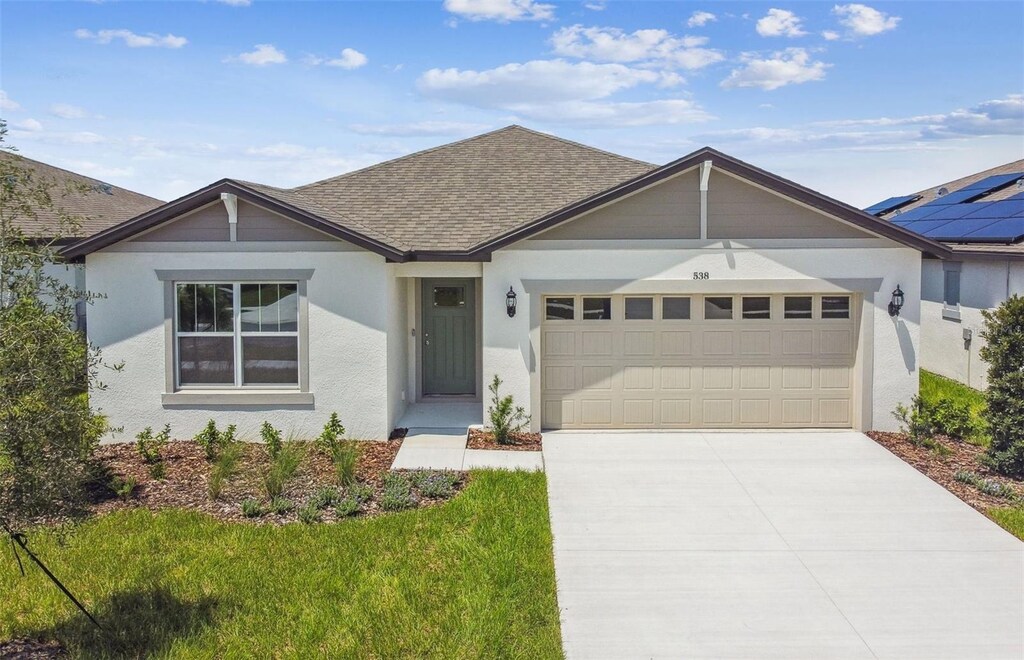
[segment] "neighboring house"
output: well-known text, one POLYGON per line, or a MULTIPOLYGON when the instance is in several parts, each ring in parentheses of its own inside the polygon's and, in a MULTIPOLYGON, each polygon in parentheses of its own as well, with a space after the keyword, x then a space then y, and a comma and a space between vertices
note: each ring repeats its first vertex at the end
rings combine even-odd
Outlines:
POLYGON ((952 254, 947 260, 927 259, 922 262, 921 367, 980 389, 987 386, 987 364, 979 358, 979 350, 984 343, 979 334, 983 326, 982 310, 995 308, 1013 294, 1024 294, 1024 160, 1018 160, 910 195, 888 199, 867 209, 892 223, 948 245, 952 254))
POLYGON ((354 437, 385 438, 412 402, 465 400, 484 411, 487 381, 499 374, 507 391, 532 414, 532 428, 767 428, 784 427, 893 428, 892 410, 917 392, 921 255, 947 256, 946 247, 707 147, 660 167, 512 125, 492 132, 293 189, 224 179, 66 248, 66 257, 85 260, 90 288, 107 295, 90 312, 89 336, 109 360, 125 364, 92 399, 129 437, 142 427, 170 422, 181 435, 195 432, 211 417, 253 436, 264 419, 302 435, 312 433, 336 410, 354 437), (906 295, 901 315, 892 319, 886 310, 898 285, 906 295))
MULTIPOLYGON (((35 209, 35 217, 17 217, 14 222, 28 237, 55 241, 59 245, 70 244, 164 204, 160 200, 114 186, 92 178, 59 168, 7 151, 0 151, 0 158, 14 161, 15 166, 27 171, 36 182, 45 182, 49 188, 52 207, 35 209), (71 227, 62 217, 71 216, 77 223, 78 227, 71 227)), ((55 264, 45 268, 47 274, 81 290, 86 290, 84 267, 80 264, 55 264)), ((84 320, 84 305, 78 310, 80 326, 84 320)))

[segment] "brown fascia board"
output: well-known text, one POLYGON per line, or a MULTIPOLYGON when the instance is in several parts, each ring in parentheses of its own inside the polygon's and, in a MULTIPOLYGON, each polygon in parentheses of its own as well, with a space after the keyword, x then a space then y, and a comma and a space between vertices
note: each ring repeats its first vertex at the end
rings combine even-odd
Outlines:
POLYGON ((230 179, 223 179, 208 186, 79 241, 61 250, 61 255, 70 260, 79 258, 138 234, 218 199, 223 192, 233 193, 243 200, 259 205, 295 221, 361 247, 395 261, 406 261, 406 254, 402 251, 338 225, 277 199, 250 189, 230 179))
POLYGON ((594 209, 659 182, 677 173, 699 165, 704 160, 711 159, 715 168, 721 169, 862 228, 939 258, 950 258, 951 251, 943 245, 819 193, 738 160, 709 147, 705 147, 682 158, 546 215, 528 224, 512 230, 475 246, 469 252, 477 254, 489 253, 525 239, 594 209))

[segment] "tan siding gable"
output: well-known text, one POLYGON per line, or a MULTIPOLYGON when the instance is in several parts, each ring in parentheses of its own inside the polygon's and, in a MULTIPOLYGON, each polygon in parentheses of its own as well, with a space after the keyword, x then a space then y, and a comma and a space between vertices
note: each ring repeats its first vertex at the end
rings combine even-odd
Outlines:
MULTIPOLYGON (((129 240, 143 242, 192 242, 231 241, 227 212, 222 202, 218 201, 167 223, 155 229, 137 236, 129 240)), ((253 204, 238 200, 237 241, 337 241, 335 238, 253 204)))
POLYGON ((737 239, 869 238, 873 235, 798 204, 737 178, 713 169, 710 176, 708 198, 708 239, 737 239))
POLYGON ((533 237, 540 240, 603 240, 642 239, 696 239, 700 237, 700 221, 699 172, 695 168, 656 185, 533 237))

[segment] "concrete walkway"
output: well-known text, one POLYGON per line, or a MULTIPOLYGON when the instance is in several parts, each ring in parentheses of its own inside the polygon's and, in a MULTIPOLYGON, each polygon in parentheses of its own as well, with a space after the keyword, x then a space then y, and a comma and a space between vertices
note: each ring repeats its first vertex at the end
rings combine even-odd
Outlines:
POLYGON ((392 469, 468 470, 472 469, 543 470, 543 457, 541 452, 466 449, 468 431, 471 426, 480 426, 481 406, 479 402, 442 402, 419 403, 410 405, 398 426, 408 429, 407 435, 392 465, 392 469))
POLYGON ((1024 658, 1024 544, 862 434, 850 432, 738 433, 556 433, 545 434, 544 444, 564 645, 569 658, 697 657, 760 658, 1024 658))

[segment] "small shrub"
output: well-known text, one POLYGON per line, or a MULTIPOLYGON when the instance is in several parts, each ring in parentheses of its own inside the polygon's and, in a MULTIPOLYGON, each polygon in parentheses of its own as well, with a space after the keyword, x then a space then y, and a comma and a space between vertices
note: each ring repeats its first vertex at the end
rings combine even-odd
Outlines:
POLYGON ((280 452, 282 447, 282 432, 266 421, 264 421, 261 428, 261 437, 266 446, 268 453, 271 458, 276 458, 280 452))
POLYGON ((385 476, 383 490, 379 503, 382 509, 386 511, 397 511, 410 508, 416 504, 412 494, 412 486, 411 479, 402 473, 390 472, 385 476))
POLYGON ((981 482, 981 476, 969 470, 961 469, 954 472, 954 479, 959 482, 974 486, 976 486, 981 482))
POLYGON ((897 405, 893 414, 901 423, 901 431, 907 434, 915 444, 922 444, 936 432, 927 406, 920 396, 914 395, 909 408, 901 404, 897 405))
POLYGON ((115 477, 110 484, 111 489, 122 501, 126 501, 131 498, 137 486, 137 482, 136 478, 132 476, 124 478, 115 477))
POLYGON ((337 503, 340 498, 337 490, 332 487, 323 487, 318 489, 311 500, 318 509, 325 509, 337 503))
POLYGON ((211 499, 219 499, 224 487, 235 477, 239 470, 239 464, 243 453, 241 443, 231 442, 222 446, 211 471, 208 484, 209 495, 211 499))
POLYGON ((301 448, 298 444, 289 442, 284 444, 276 457, 272 458, 264 475, 263 484, 268 498, 273 499, 282 495, 287 484, 295 475, 302 461, 302 453, 301 448))
POLYGON ((412 481, 422 496, 433 499, 447 499, 453 495, 455 486, 460 478, 456 473, 445 471, 421 471, 413 474, 412 481))
POLYGON ((940 397, 932 403, 927 411, 935 431, 957 439, 968 440, 980 435, 984 430, 982 420, 976 417, 968 402, 958 402, 946 397, 940 397))
POLYGON ((292 511, 294 507, 292 502, 288 499, 280 496, 271 499, 270 501, 269 508, 270 512, 276 515, 284 515, 292 511))
POLYGON ((300 521, 305 524, 313 524, 321 521, 322 517, 320 511, 315 502, 311 501, 297 510, 297 516, 300 521))
POLYGON ((500 387, 503 382, 496 374, 488 388, 492 395, 491 404, 487 411, 490 423, 490 429, 499 444, 511 444, 511 434, 520 432, 530 423, 530 416, 526 415, 525 410, 522 406, 515 406, 512 395, 500 396, 500 387))
POLYGON ((261 517, 264 513, 264 509, 260 501, 254 498, 246 498, 241 504, 241 510, 244 517, 249 518, 256 518, 261 517))
POLYGON ((220 434, 214 420, 210 419, 205 428, 194 437, 194 441, 202 447, 207 461, 213 461, 216 457, 218 450, 218 443, 220 438, 220 434))
POLYGON ((372 499, 374 492, 373 488, 369 485, 356 482, 345 488, 345 492, 347 497, 354 499, 361 504, 368 502, 372 499))
POLYGON ((341 423, 337 413, 333 412, 323 430, 315 441, 316 446, 332 457, 335 449, 343 439, 346 432, 345 428, 341 423))
POLYGON ((171 426, 166 423, 162 431, 154 435, 151 427, 147 427, 141 432, 136 435, 136 447, 143 461, 147 464, 152 465, 158 463, 162 460, 161 452, 170 439, 171 426))
POLYGON ((1015 497, 1016 493, 1012 487, 1008 485, 993 479, 983 479, 977 485, 978 490, 987 495, 1003 498, 1011 498, 1015 497))
POLYGON ((346 487, 355 482, 356 472, 359 457, 361 453, 361 449, 356 441, 344 441, 336 444, 331 453, 332 462, 334 466, 337 479, 341 486, 346 487))
POLYGON ((335 514, 340 518, 351 516, 358 512, 360 508, 360 502, 353 497, 347 497, 340 500, 335 507, 335 514))
POLYGON ((166 466, 165 462, 161 460, 147 466, 149 474, 153 479, 162 480, 166 478, 166 466))
POLYGON ((995 469, 1006 474, 1024 476, 1024 296, 1014 294, 994 310, 982 310, 985 321, 981 336, 986 343, 980 350, 980 356, 989 364, 988 375, 988 387, 985 393, 987 408, 986 416, 991 440, 987 455, 988 463, 995 469))

